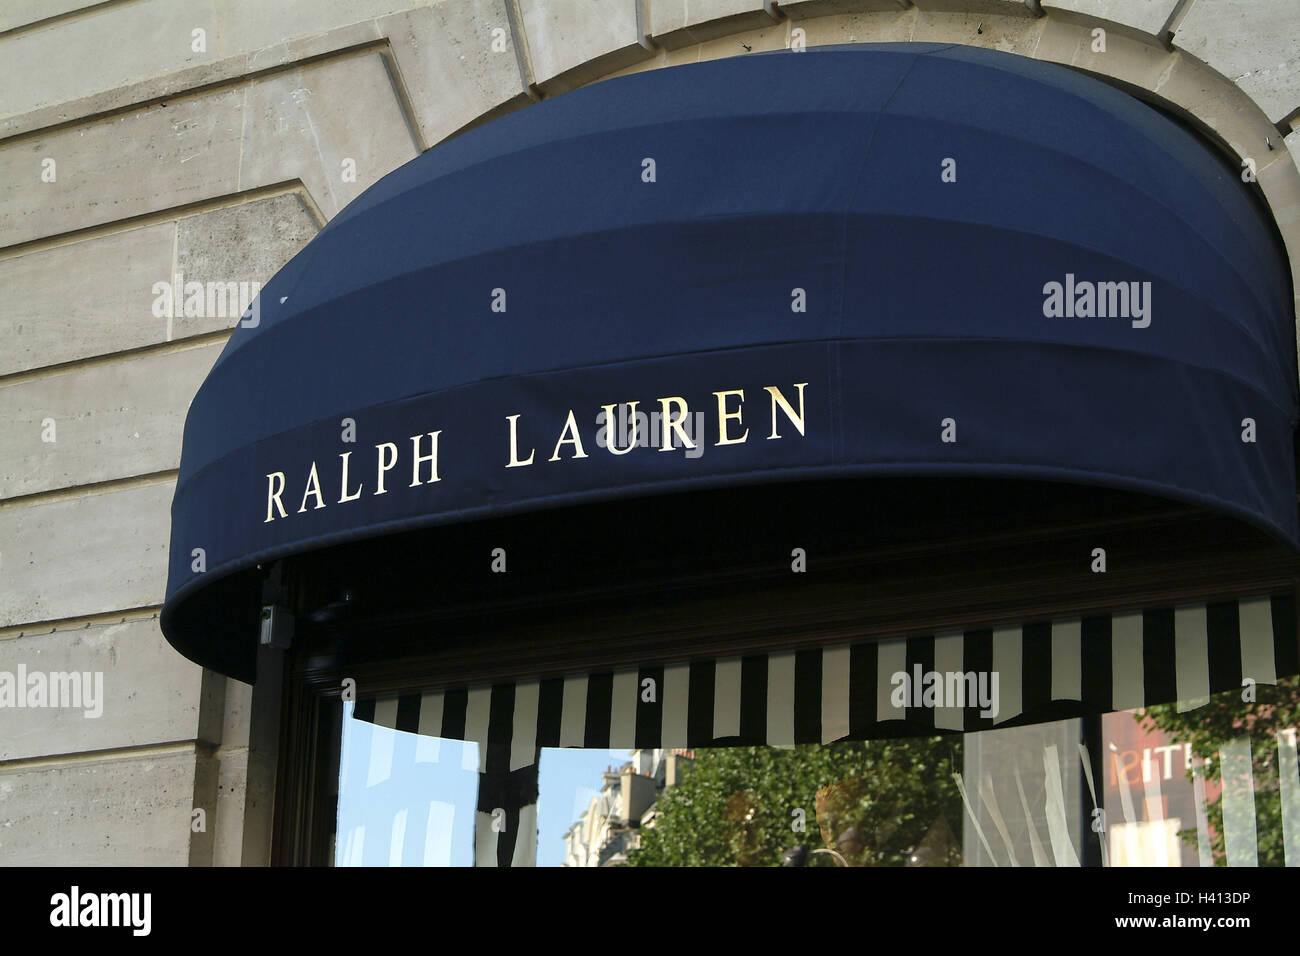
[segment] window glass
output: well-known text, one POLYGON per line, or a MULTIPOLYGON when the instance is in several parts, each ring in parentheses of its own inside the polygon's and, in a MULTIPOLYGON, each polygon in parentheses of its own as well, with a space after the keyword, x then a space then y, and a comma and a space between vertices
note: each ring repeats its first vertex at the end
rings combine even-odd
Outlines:
POLYGON ((353 703, 343 704, 338 807, 334 853, 335 866, 468 866, 473 864, 474 819, 478 788, 479 748, 474 742, 448 740, 393 730, 352 718, 353 703))
POLYGON ((352 718, 352 704, 344 707, 334 859, 336 865, 473 865, 478 841, 480 860, 533 861, 542 866, 1081 866, 1300 865, 1300 762, 1297 758, 1300 681, 1292 677, 1190 702, 966 734, 780 747, 758 746, 643 750, 543 749, 538 767, 513 769, 501 782, 481 773, 478 745, 390 730, 352 718), (512 827, 521 831, 504 841, 499 834, 512 827), (530 773, 537 783, 517 786, 530 773))
MULTIPOLYGON (((626 840, 618 838, 618 820, 623 805, 621 793, 622 768, 634 760, 633 752, 622 750, 547 748, 542 750, 539 768, 538 827, 538 866, 576 866, 607 865, 625 858, 626 840)), ((628 785, 639 793, 638 782, 628 785)))
POLYGON ((1184 710, 1177 703, 1107 715, 1104 724, 1108 750, 1106 776, 1111 862, 1115 865, 1196 866, 1271 866, 1300 865, 1300 773, 1297 769, 1297 729, 1300 725, 1300 680, 1293 676, 1268 685, 1244 679, 1242 690, 1219 693, 1184 710))

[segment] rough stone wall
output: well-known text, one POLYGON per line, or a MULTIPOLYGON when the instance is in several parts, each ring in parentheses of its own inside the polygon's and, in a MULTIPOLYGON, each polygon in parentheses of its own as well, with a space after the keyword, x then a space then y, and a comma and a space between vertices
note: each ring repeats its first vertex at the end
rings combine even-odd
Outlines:
POLYGON ((929 40, 984 46, 1072 65, 1169 100, 1252 161, 1294 259, 1300 258, 1300 174, 1289 149, 1300 149, 1300 3, 1295 0, 560 0, 326 0, 291 4, 237 0, 10 0, 0 8, 0 670, 103 673, 102 716, 68 708, 0 709, 0 863, 240 864, 264 860, 264 840, 245 838, 264 823, 269 782, 250 741, 250 688, 194 667, 166 645, 155 620, 164 592, 169 510, 187 404, 240 316, 230 306, 159 315, 157 283, 263 283, 337 211, 385 173, 468 126, 604 77, 702 59, 828 43, 929 40), (205 810, 206 830, 193 830, 193 808, 205 810))

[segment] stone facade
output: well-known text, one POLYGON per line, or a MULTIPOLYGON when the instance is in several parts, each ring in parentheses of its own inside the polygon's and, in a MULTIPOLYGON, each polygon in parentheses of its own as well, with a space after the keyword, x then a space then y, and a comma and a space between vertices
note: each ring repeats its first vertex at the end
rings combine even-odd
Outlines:
POLYGON ((913 40, 983 46, 1070 65, 1167 103, 1252 162, 1295 265, 1300 264, 1300 173, 1291 150, 1300 149, 1300 5, 1293 0, 521 0, 320 0, 299 5, 227 0, 14 0, 0 10, 0 456, 0 670, 102 672, 102 715, 66 708, 0 709, 0 863, 253 865, 265 860, 271 759, 262 745, 274 707, 254 714, 252 688, 201 670, 170 650, 156 624, 164 590, 169 508, 187 405, 239 317, 238 307, 159 308, 158 283, 261 284, 364 188, 424 150, 494 116, 609 76, 698 60, 818 44, 913 40))

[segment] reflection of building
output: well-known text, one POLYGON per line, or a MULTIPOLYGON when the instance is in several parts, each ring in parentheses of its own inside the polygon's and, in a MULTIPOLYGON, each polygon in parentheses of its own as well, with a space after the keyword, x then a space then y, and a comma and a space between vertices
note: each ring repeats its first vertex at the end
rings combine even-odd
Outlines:
POLYGON ((1190 743, 1173 743, 1163 731, 1136 719, 1132 711, 1104 715, 1103 729, 1107 747, 1104 776, 1107 807, 1112 818, 1109 825, 1109 851, 1114 865, 1155 866, 1199 866, 1198 850, 1203 846, 1206 856, 1203 865, 1209 865, 1210 827, 1207 820, 1205 804, 1218 798, 1221 788, 1218 780, 1205 780, 1203 761, 1194 759, 1190 743), (1196 829, 1199 837, 1196 843, 1179 838, 1180 831, 1196 829), (1188 771, 1195 767, 1201 771, 1195 783, 1188 771))
POLYGON ((591 800, 588 808, 565 834, 566 848, 564 867, 616 866, 626 861, 628 852, 640 845, 640 829, 654 825, 654 804, 664 789, 675 785, 689 769, 693 761, 692 752, 684 749, 642 749, 633 751, 629 762, 604 774, 601 792, 591 800))

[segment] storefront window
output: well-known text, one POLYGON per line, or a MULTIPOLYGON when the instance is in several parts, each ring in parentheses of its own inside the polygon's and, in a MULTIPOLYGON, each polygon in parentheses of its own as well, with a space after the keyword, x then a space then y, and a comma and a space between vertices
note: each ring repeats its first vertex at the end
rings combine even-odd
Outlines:
POLYGON ((1300 778, 1297 773, 1297 729, 1300 725, 1300 682, 1294 675, 1273 685, 1244 680, 1242 690, 1220 693, 1190 710, 1171 704, 1107 715, 1105 725, 1107 744, 1106 810, 1110 823, 1110 854, 1113 865, 1195 866, 1280 866, 1300 863, 1300 778))
POLYGON ((334 865, 464 866, 483 861, 483 842, 517 826, 507 857, 539 866, 953 866, 966 865, 1279 866, 1300 849, 1300 790, 1296 754, 1300 683, 1293 677, 1195 701, 1108 713, 1098 721, 1071 719, 973 733, 777 747, 741 746, 660 749, 540 748, 538 765, 512 768, 524 791, 485 782, 483 752, 476 743, 393 730, 353 717, 353 704, 344 705, 334 865), (522 807, 488 806, 523 791, 522 807))
POLYGON ((758 747, 712 748, 689 752, 690 769, 676 787, 666 789, 643 819, 643 825, 627 858, 631 866, 762 866, 766 865, 943 866, 960 864, 961 803, 953 772, 961 767, 960 739, 916 738, 902 740, 853 742, 783 748, 758 747))
POLYGON ((469 866, 473 864, 474 814, 478 784, 479 747, 474 742, 445 739, 401 732, 352 718, 353 704, 345 703, 343 711, 338 810, 333 862, 337 866, 469 866))
MULTIPOLYGON (((962 806, 954 772, 961 773, 961 739, 950 737, 775 747, 733 747, 620 750, 544 748, 541 753, 536 811, 515 816, 525 828, 536 820, 536 863, 542 866, 960 865, 961 859, 962 806)), ((488 827, 508 827, 511 817, 499 809, 479 805, 480 749, 476 744, 403 732, 353 719, 350 703, 344 709, 334 865, 443 866, 474 865, 476 815, 488 827)))

